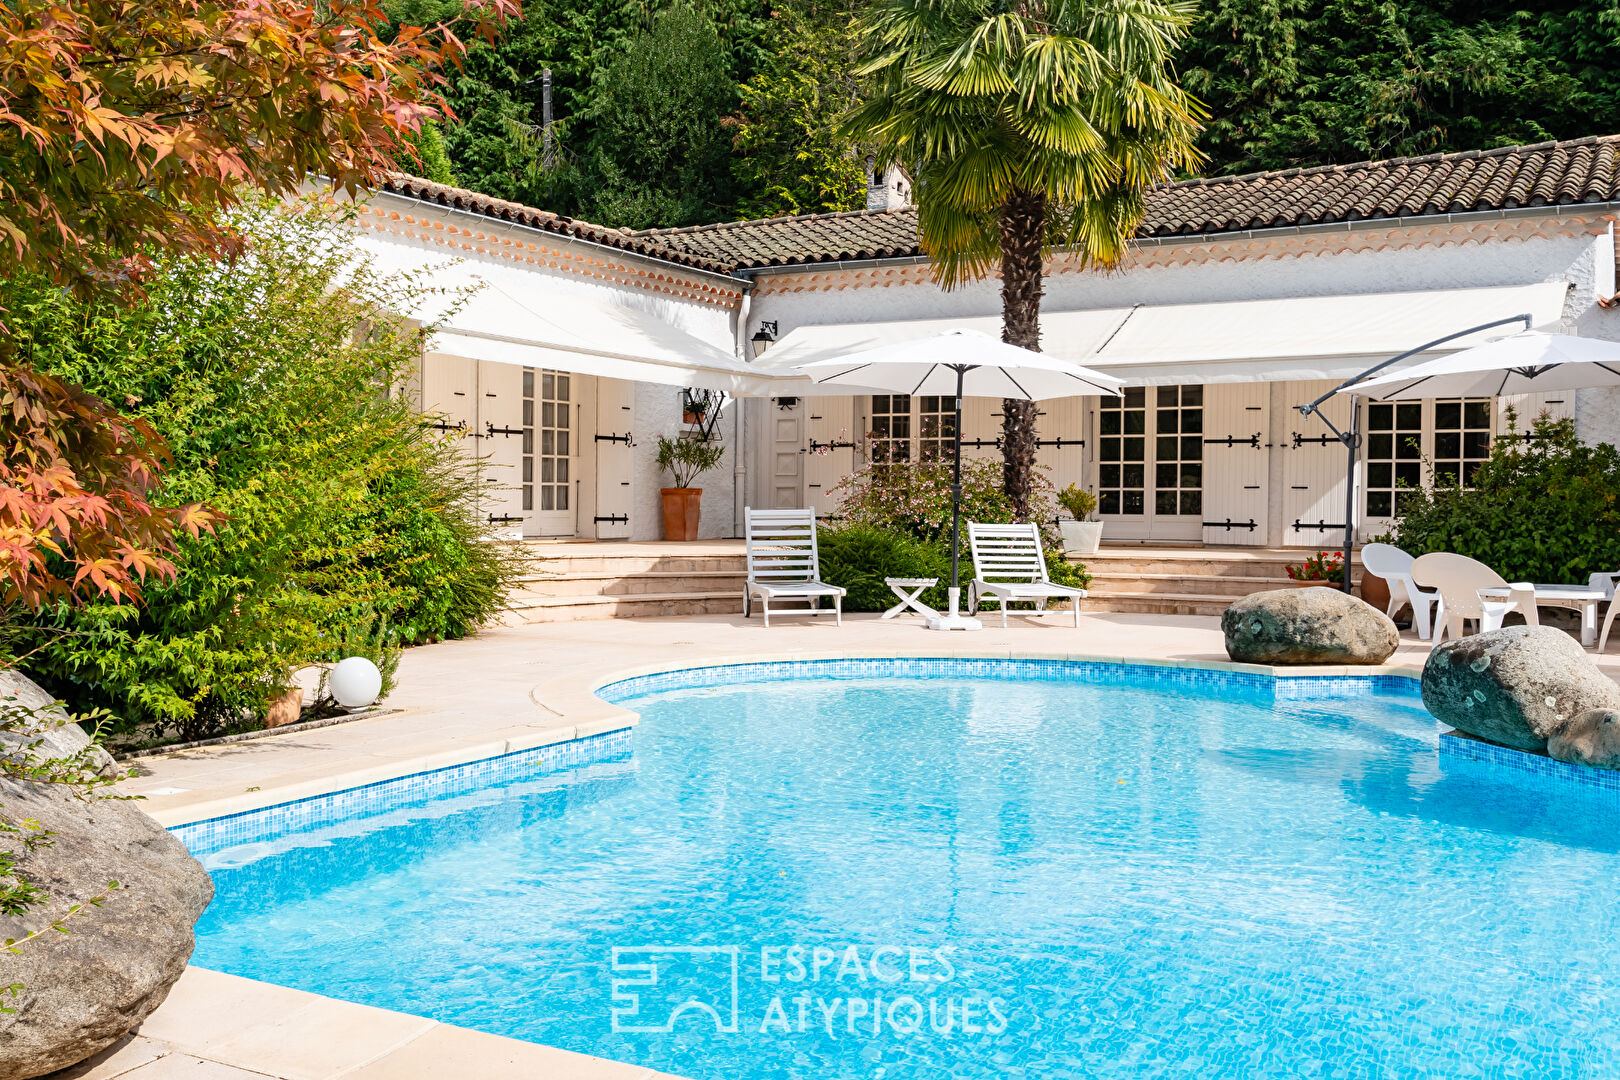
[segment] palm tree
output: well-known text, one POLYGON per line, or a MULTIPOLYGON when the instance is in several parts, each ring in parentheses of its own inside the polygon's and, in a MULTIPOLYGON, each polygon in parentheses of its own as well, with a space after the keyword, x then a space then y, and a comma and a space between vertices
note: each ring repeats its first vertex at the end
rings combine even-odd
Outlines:
MULTIPOLYGON (((868 97, 847 120, 848 135, 873 147, 879 174, 893 162, 911 171, 919 212, 921 244, 943 289, 985 277, 998 262, 1002 279, 1003 341, 1039 351, 1044 260, 1055 248, 1069 249, 1088 266, 1111 267, 1120 261, 1144 211, 1144 189, 1201 160, 1193 144, 1205 113, 1202 105, 1177 85, 1170 59, 1187 33, 1196 5, 1176 0, 880 0, 859 25, 862 55, 857 73, 868 80, 868 97)), ((1003 406, 1004 487, 1022 515, 1027 515, 1035 457, 1035 403, 1008 399, 1003 406)))

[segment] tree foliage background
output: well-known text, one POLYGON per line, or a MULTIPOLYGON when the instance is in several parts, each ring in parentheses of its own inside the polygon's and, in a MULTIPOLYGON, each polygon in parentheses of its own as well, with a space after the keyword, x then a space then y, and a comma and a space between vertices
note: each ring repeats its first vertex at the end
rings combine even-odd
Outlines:
MULTIPOLYGON (((837 120, 860 93, 852 69, 852 22, 867 6, 859 0, 664 0, 551 0, 530 4, 496 44, 476 44, 446 93, 459 118, 444 127, 445 147, 457 181, 480 191, 618 227, 681 226, 725 219, 855 209, 864 205, 860 149, 837 137, 837 120), (554 70, 557 156, 550 171, 540 167, 541 69, 554 70), (681 55, 702 40, 704 56, 681 55)), ((1620 0, 1507 2, 1454 0, 1204 0, 1191 40, 1177 62, 1184 84, 1210 106, 1211 118, 1200 141, 1208 174, 1237 173, 1576 138, 1620 129, 1620 0)), ((454 0, 395 0, 396 18, 426 24, 453 16, 454 0)))

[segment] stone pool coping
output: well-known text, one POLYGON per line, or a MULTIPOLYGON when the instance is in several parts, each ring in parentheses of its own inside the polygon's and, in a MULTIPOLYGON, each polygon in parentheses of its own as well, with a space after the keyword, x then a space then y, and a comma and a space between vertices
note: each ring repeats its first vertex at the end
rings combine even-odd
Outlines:
POLYGON ((1412 664, 1276 666, 1201 659, 1164 658, 1096 653, 958 648, 844 649, 733 653, 657 661, 553 678, 533 686, 528 699, 551 721, 485 741, 461 739, 375 765, 343 771, 327 770, 295 772, 231 796, 178 801, 142 809, 167 828, 249 811, 554 744, 633 727, 638 720, 637 713, 596 696, 603 687, 632 678, 710 667, 847 660, 983 660, 1100 663, 1142 667, 1225 671, 1277 678, 1314 678, 1394 676, 1418 679, 1422 669, 1412 664))

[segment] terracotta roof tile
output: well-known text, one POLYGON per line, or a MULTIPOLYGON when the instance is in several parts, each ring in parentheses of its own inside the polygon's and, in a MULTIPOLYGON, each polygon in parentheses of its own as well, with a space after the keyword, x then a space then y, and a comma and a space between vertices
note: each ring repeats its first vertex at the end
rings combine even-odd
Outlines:
POLYGON ((699 253, 668 245, 649 235, 605 227, 405 174, 394 174, 382 186, 384 191, 580 239, 679 264, 725 274, 731 267, 731 263, 712 260, 699 253))
MULTIPOLYGON (((1620 134, 1562 142, 1174 182, 1151 189, 1139 237, 1204 235, 1246 230, 1590 202, 1620 201, 1620 134)), ((413 177, 397 176, 385 186, 392 192, 703 269, 721 271, 919 255, 916 211, 912 208, 801 216, 644 231, 614 230, 413 177)))

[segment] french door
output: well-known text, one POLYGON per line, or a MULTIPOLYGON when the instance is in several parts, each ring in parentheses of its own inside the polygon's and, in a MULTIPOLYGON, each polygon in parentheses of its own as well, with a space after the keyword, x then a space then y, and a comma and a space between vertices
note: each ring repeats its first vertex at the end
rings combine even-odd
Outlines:
POLYGON ((1107 536, 1129 540, 1194 541, 1202 537, 1204 461, 1203 386, 1127 387, 1121 397, 1099 399, 1097 418, 1097 489, 1100 516, 1108 523, 1107 536))
POLYGON ((524 511, 530 512, 535 536, 573 536, 577 530, 573 460, 575 453, 575 377, 565 372, 524 369, 522 493, 524 511))

